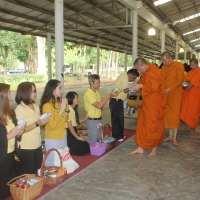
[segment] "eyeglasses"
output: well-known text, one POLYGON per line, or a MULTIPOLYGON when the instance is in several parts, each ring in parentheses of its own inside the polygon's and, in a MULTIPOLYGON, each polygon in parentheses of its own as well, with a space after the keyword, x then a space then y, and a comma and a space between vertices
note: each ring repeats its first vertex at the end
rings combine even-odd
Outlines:
POLYGON ((37 92, 36 88, 35 90, 32 90, 32 92, 36 93, 37 92))

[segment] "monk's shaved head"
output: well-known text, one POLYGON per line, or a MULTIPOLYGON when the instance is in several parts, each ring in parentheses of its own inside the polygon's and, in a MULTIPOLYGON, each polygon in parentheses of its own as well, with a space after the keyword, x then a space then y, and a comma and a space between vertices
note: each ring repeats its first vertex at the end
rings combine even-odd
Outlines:
POLYGON ((140 66, 144 64, 147 64, 147 61, 145 59, 141 58, 137 58, 134 63, 134 67, 136 65, 140 66))
POLYGON ((142 58, 137 58, 134 63, 134 67, 137 69, 139 73, 143 74, 146 70, 148 68, 148 64, 146 60, 142 58))
POLYGON ((173 61, 171 54, 167 51, 163 52, 161 55, 161 59, 163 63, 164 66, 170 66, 173 61))
POLYGON ((167 51, 166 51, 162 53, 161 56, 162 57, 172 58, 171 54, 167 51))
POLYGON ((195 58, 191 58, 189 62, 191 62, 189 63, 193 62, 198 65, 198 60, 195 58))

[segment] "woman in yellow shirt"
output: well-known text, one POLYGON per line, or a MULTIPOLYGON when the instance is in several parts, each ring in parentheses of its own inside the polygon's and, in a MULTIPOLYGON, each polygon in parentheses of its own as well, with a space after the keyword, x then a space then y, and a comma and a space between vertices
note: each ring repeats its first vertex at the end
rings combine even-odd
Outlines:
MULTIPOLYGON (((61 149, 67 147, 66 130, 66 123, 68 112, 68 103, 66 98, 62 99, 63 92, 62 91, 62 87, 60 81, 53 79, 49 81, 48 81, 45 87, 43 94, 41 98, 41 105, 42 113, 44 113, 48 112, 52 113, 50 117, 50 121, 45 127, 45 140, 46 150, 53 148, 57 149, 61 149)), ((48 166, 54 166, 54 152, 51 152, 47 157, 45 165, 48 166)))
POLYGON ((10 105, 12 101, 12 95, 10 89, 10 85, 2 83, 0 83, 0 192, 0 199, 4 199, 10 196, 10 190, 8 185, 7 187, 7 182, 13 178, 15 177, 15 160, 14 156, 15 144, 15 136, 19 136, 23 133, 25 126, 19 126, 19 125, 15 127, 14 120, 16 123, 16 117, 14 112, 10 109, 10 105))
MULTIPOLYGON (((89 143, 87 141, 86 142, 84 137, 78 135, 77 132, 77 128, 76 130, 77 125, 76 118, 75 114, 74 107, 78 105, 79 101, 78 96, 76 92, 71 91, 67 93, 66 97, 68 101, 69 107, 69 114, 67 124, 67 138, 68 146, 70 150, 70 154, 73 155, 77 155, 82 156, 87 154, 90 153, 89 143)), ((87 120, 87 114, 85 118, 84 120, 87 120)))
POLYGON ((20 159, 19 166, 19 173, 22 174, 35 174, 37 171, 41 166, 43 158, 41 143, 41 133, 40 126, 44 125, 49 122, 49 118, 44 119, 40 120, 40 112, 39 107, 35 102, 35 101, 37 97, 37 92, 35 84, 31 82, 23 82, 18 85, 16 96, 15 99, 17 106, 15 112, 18 120, 22 119, 26 120, 26 124, 25 131, 20 142, 18 142, 18 146, 20 146, 19 159, 20 159))

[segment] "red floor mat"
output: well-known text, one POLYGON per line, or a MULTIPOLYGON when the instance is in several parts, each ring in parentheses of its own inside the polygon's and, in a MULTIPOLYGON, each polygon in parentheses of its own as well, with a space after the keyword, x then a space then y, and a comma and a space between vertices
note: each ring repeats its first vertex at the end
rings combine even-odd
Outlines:
MULTIPOLYGON (((73 159, 79 164, 79 168, 72 173, 67 175, 66 181, 67 180, 73 176, 78 173, 85 168, 97 160, 102 157, 110 151, 112 150, 106 150, 106 152, 101 156, 93 156, 89 154, 84 156, 72 156, 73 159)), ((44 185, 41 194, 34 199, 37 199, 45 194, 57 186, 48 186, 44 185)), ((125 129, 124 134, 126 137, 127 138, 123 140, 125 141, 129 138, 135 134, 135 130, 129 129, 125 129)), ((115 148, 124 142, 118 142, 118 140, 115 144, 115 148)), ((10 197, 5 200, 14 200, 12 199, 14 198, 10 197)))

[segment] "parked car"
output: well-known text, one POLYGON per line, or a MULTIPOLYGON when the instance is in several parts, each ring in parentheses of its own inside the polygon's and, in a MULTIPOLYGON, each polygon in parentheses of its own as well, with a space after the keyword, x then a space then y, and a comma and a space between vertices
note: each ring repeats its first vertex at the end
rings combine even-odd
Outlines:
POLYGON ((90 67, 84 70, 84 76, 88 76, 92 74, 93 74, 93 66, 90 66, 90 67))
POLYGON ((0 69, 0 74, 4 74, 4 70, 2 69, 0 69))
POLYGON ((17 69, 11 68, 7 71, 11 74, 18 73, 17 69))

